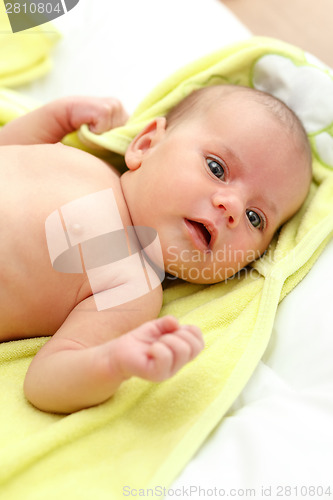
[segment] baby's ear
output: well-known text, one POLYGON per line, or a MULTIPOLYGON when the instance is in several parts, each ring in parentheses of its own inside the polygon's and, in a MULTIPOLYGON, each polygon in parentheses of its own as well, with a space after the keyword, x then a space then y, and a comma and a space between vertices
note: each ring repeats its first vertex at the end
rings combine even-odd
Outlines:
POLYGON ((166 128, 166 121, 165 117, 158 117, 149 123, 132 141, 128 147, 125 156, 125 160, 127 167, 131 170, 135 170, 140 167, 145 153, 158 143, 162 138, 164 136, 166 128))

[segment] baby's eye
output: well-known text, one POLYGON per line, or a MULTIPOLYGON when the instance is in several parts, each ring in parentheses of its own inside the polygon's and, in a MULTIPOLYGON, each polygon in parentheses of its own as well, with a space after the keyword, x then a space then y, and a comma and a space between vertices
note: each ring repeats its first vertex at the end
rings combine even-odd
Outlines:
POLYGON ((264 221, 262 217, 259 214, 252 210, 248 210, 247 209, 246 214, 249 220, 253 227, 257 228, 262 229, 264 225, 264 221))
POLYGON ((222 180, 224 180, 225 174, 225 170, 223 166, 216 160, 211 158, 207 158, 206 160, 209 168, 213 174, 213 175, 222 180))

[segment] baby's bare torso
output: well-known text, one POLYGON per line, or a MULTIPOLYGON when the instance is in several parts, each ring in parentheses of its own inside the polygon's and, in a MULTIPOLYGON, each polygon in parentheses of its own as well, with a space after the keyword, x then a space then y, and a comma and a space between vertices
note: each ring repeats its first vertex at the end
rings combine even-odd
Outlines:
POLYGON ((4 146, 0 148, 1 161, 0 172, 0 230, 1 236, 0 259, 0 341, 36 336, 51 335, 55 333, 75 306, 92 293, 86 274, 63 273, 55 271, 51 264, 45 231, 45 222, 48 216, 63 205, 73 200, 104 189, 112 188, 123 224, 132 225, 122 192, 118 173, 105 162, 86 153, 60 144, 50 145, 4 146))

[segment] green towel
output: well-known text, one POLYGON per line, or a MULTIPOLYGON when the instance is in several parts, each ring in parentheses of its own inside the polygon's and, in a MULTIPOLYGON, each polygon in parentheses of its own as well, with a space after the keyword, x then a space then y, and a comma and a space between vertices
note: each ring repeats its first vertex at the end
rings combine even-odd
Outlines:
MULTIPOLYGON (((52 62, 49 56, 51 47, 60 39, 60 34, 50 23, 46 23, 40 26, 14 34, 12 34, 10 23, 4 7, 5 2, 0 2, 0 87, 16 87, 27 83, 43 75, 52 68, 52 62)), ((20 6, 23 10, 24 5, 20 6)))
MULTIPOLYGON (((276 93, 282 92, 287 100, 292 93, 298 106, 300 93, 304 93, 301 108, 314 152, 312 187, 304 207, 283 228, 264 257, 241 272, 235 279, 209 286, 181 283, 165 290, 162 314, 174 314, 184 323, 194 323, 201 327, 205 336, 206 347, 202 354, 170 380, 156 384, 134 378, 124 383, 114 397, 102 405, 65 416, 42 413, 24 400, 22 385, 27 368, 33 356, 47 340, 41 338, 9 342, 0 345, 1 414, 0 421, 0 492, 6 500, 27 500, 69 498, 73 500, 97 498, 101 500, 120 499, 135 489, 139 497, 141 488, 168 487, 221 419, 247 382, 267 346, 278 304, 308 272, 328 241, 333 231, 333 166, 331 141, 333 117, 330 113, 332 75, 328 69, 316 65, 299 49, 272 39, 253 38, 217 52, 187 66, 161 84, 142 102, 125 127, 96 136, 83 127, 80 136, 90 144, 123 154, 130 140, 151 118, 162 114, 193 89, 206 85, 224 82, 266 88, 276 93), (318 92, 315 88, 310 96, 303 90, 309 87, 297 71, 309 70, 311 87, 318 81, 318 92), (316 95, 321 98, 313 105, 316 95), (326 94, 321 93, 324 84, 326 94)), ((5 104, 8 93, 4 92, 0 101, 0 111, 5 104)), ((13 114, 26 110, 21 102, 13 114)), ((66 140, 73 144, 76 139, 72 136, 66 140)), ((140 494, 152 494, 145 490, 140 494)))

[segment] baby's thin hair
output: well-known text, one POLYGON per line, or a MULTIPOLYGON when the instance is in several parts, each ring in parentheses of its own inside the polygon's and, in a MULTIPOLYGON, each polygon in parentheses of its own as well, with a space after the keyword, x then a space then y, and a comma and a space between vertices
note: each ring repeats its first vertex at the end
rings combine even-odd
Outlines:
POLYGON ((247 93, 251 99, 266 107, 282 124, 286 126, 288 131, 293 132, 300 140, 301 147, 306 157, 311 169, 312 166, 312 153, 311 148, 307 134, 303 125, 297 114, 282 101, 276 97, 268 93, 249 87, 225 84, 227 85, 218 85, 203 87, 192 92, 172 108, 166 115, 167 127, 172 127, 188 117, 208 109, 211 105, 215 105, 234 93, 247 93))

